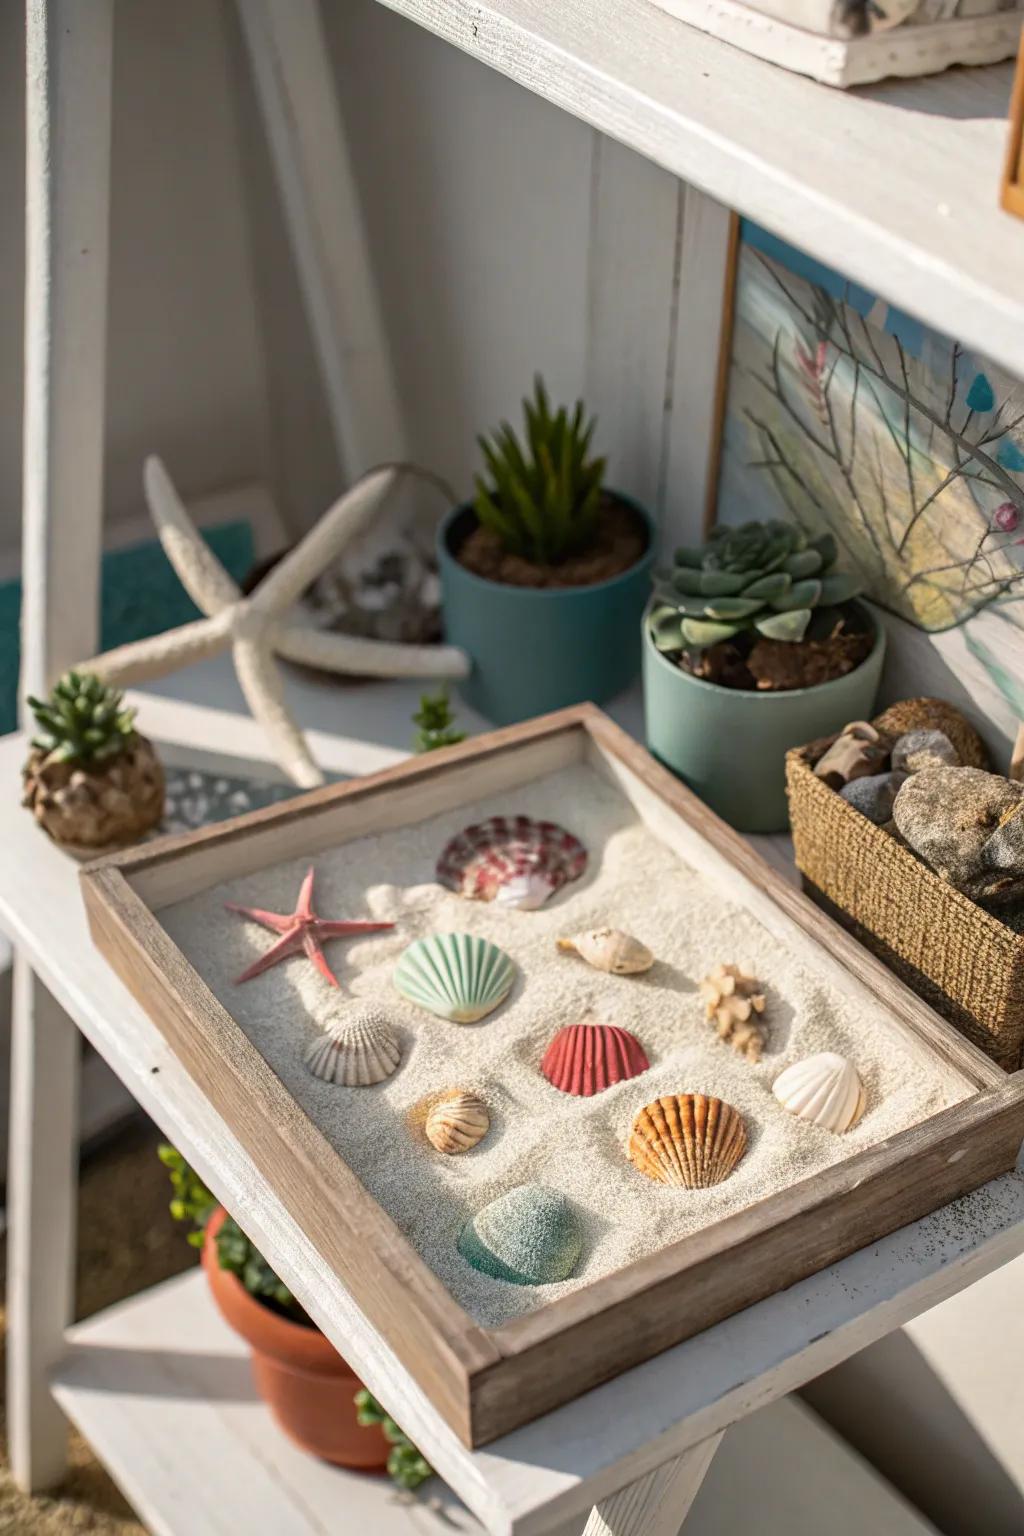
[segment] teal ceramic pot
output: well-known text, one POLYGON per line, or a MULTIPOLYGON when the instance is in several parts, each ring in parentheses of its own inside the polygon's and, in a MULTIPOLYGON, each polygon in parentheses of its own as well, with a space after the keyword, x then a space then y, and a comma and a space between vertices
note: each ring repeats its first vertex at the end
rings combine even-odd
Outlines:
POLYGON ((642 622, 646 737, 649 750, 734 828, 747 833, 776 833, 788 828, 784 762, 787 750, 837 732, 850 721, 872 717, 884 658, 886 633, 867 608, 858 605, 871 623, 876 637, 870 654, 858 668, 843 677, 810 688, 776 692, 750 692, 725 688, 690 676, 664 657, 649 638, 646 613, 642 622))
POLYGON ((464 649, 473 660, 472 672, 457 686, 465 702, 495 724, 505 725, 581 701, 603 702, 628 688, 640 667, 640 619, 649 595, 655 536, 651 521, 643 509, 616 491, 615 499, 634 510, 648 531, 647 551, 630 569, 600 584, 556 589, 523 588, 482 579, 460 564, 454 554, 475 523, 475 513, 469 504, 455 508, 442 523, 438 536, 438 555, 446 641, 464 649))

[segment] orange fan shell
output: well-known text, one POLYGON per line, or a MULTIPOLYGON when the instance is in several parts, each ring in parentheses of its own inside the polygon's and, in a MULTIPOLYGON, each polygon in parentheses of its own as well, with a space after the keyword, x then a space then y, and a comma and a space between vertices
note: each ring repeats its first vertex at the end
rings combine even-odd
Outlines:
POLYGON ((737 1110, 720 1099, 699 1094, 681 1094, 661 1097, 641 1109, 633 1123, 628 1146, 628 1156, 639 1170, 654 1181, 690 1189, 710 1187, 721 1182, 731 1174, 745 1153, 748 1140, 744 1120, 737 1110))

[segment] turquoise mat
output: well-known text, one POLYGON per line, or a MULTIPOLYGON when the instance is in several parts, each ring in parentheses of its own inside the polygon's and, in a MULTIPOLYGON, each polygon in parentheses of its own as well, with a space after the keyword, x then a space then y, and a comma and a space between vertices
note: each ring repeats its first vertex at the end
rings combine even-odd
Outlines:
MULTIPOLYGON (((151 540, 103 555, 101 589, 101 650, 105 650, 179 626, 200 616, 157 540, 151 540)), ((18 678, 20 653, 19 632, 21 601, 21 581, 0 584, 0 734, 16 729, 18 678)), ((254 562, 255 548, 251 526, 245 521, 225 524, 202 534, 209 546, 236 582, 243 583, 254 562)))

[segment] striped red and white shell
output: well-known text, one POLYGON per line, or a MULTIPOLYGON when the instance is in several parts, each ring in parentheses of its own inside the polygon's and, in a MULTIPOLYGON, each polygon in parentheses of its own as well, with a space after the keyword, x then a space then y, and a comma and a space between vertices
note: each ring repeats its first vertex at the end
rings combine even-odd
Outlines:
POLYGON ((448 843, 437 862, 436 872, 439 883, 469 899, 488 901, 526 910, 538 909, 558 888, 581 877, 587 865, 587 851, 576 837, 557 824, 520 815, 494 817, 463 830, 448 843))

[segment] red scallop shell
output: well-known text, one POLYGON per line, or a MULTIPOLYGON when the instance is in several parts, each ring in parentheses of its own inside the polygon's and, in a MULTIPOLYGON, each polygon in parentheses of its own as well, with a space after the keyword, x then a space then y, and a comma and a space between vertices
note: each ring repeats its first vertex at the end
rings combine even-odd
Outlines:
POLYGON ((581 1023, 562 1027, 548 1045, 541 1063, 541 1072, 556 1089, 575 1096, 593 1096, 621 1081, 626 1081, 648 1070, 650 1064, 641 1043, 631 1032, 617 1026, 598 1023, 581 1023))
POLYGON ((518 876, 536 874, 543 876, 553 891, 581 876, 587 866, 587 852, 577 838, 556 823, 536 820, 524 815, 494 817, 464 829, 447 844, 437 862, 436 871, 438 882, 466 898, 492 901, 500 887, 518 876))

